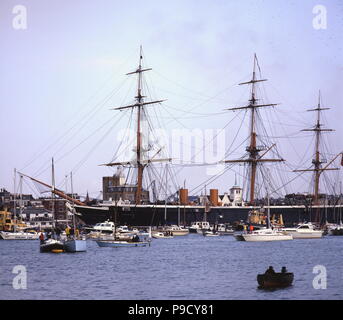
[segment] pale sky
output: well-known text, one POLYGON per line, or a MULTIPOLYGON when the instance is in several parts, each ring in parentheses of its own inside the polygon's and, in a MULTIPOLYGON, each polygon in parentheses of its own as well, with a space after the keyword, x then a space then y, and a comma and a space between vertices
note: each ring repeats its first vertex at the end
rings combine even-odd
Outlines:
MULTIPOLYGON (((341 87, 343 76, 343 2, 339 0, 312 1, 256 0, 197 1, 191 0, 174 1, 52 0, 1 0, 0 5, 0 36, 2 43, 0 58, 0 107, 2 146, 0 161, 0 186, 13 191, 13 168, 48 182, 52 181, 49 166, 52 155, 56 162, 56 180, 59 185, 67 173, 74 170, 74 190, 84 195, 87 191, 96 198, 101 190, 101 176, 113 174, 113 169, 97 166, 111 160, 118 145, 117 132, 126 127, 125 114, 120 122, 116 122, 122 114, 117 115, 109 108, 129 104, 134 96, 135 81, 124 75, 137 67, 140 44, 144 49, 145 65, 154 69, 146 76, 154 98, 168 100, 158 113, 168 130, 179 129, 221 129, 235 117, 235 113, 222 113, 225 108, 244 105, 249 97, 249 90, 236 84, 250 80, 254 53, 258 56, 263 78, 269 79, 263 86, 264 102, 281 104, 275 109, 261 111, 261 115, 272 122, 272 134, 281 154, 290 164, 283 169, 288 180, 295 177, 290 168, 310 167, 313 150, 310 137, 299 131, 314 124, 315 115, 305 110, 316 106, 319 88, 322 93, 323 105, 333 108, 325 113, 324 124, 337 131, 325 135, 331 149, 327 159, 342 151, 343 91, 341 87), (20 4, 27 9, 27 28, 17 30, 13 25, 13 8, 20 4), (326 29, 316 29, 312 23, 316 15, 312 9, 317 5, 326 6, 326 29)), ((205 167, 185 168, 178 178, 181 186, 185 180, 190 190, 207 179, 205 167)), ((235 174, 229 171, 207 188, 216 187, 223 193, 234 184, 235 174)), ((304 179, 298 179, 289 184, 288 192, 309 191, 304 179)), ((239 119, 228 126, 226 146, 230 145, 240 123, 239 119)), ((247 143, 228 157, 232 159, 242 156, 247 143)), ((247 136, 247 125, 243 125, 243 133, 237 138, 242 142, 247 136)), ((341 179, 342 173, 331 175, 336 185, 341 179)), ((244 185, 239 175, 242 169, 236 168, 238 183, 244 185)), ((33 193, 26 184, 24 191, 33 193)), ((304 174, 308 181, 311 174, 304 174)))

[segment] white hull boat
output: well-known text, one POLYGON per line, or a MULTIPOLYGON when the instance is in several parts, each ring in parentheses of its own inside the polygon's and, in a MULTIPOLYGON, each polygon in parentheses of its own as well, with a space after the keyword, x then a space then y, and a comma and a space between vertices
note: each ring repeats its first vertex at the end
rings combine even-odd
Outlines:
POLYGON ((244 241, 257 242, 276 241, 293 240, 293 239, 292 235, 290 235, 271 229, 263 229, 259 230, 253 231, 250 233, 243 233, 242 236, 244 240, 244 241))
POLYGON ((294 228, 284 228, 282 229, 285 233, 293 236, 293 239, 317 239, 322 238, 323 232, 322 230, 315 230, 313 225, 310 223, 306 223, 302 224, 299 224, 298 227, 294 228))
POLYGON ((189 228, 189 232, 192 233, 202 233, 204 229, 205 230, 209 230, 210 229, 210 225, 209 222, 205 221, 199 221, 192 223, 190 227, 189 228))
MULTIPOLYGON (((245 240, 243 241, 254 242, 263 242, 278 241, 282 241, 293 240, 293 239, 292 235, 287 234, 284 232, 274 228, 270 225, 270 201, 269 192, 267 191, 268 204, 267 217, 267 228, 265 228, 257 230, 253 230, 249 232, 242 232, 241 237, 245 240)), ((241 240, 239 236, 236 237, 237 240, 241 240)))
POLYGON ((83 252, 87 251, 87 244, 86 240, 73 239, 71 240, 67 240, 64 242, 65 250, 68 252, 83 252))
POLYGON ((318 239, 322 238, 322 236, 323 232, 319 230, 317 232, 305 233, 294 231, 296 232, 287 231, 287 234, 289 234, 293 236, 293 239, 318 239))
POLYGON ((219 233, 220 236, 224 236, 233 235, 234 233, 234 231, 230 225, 230 227, 224 224, 219 224, 216 229, 217 233, 219 233))
POLYGON ((0 239, 7 240, 37 240, 39 239, 39 235, 38 233, 22 232, 9 232, 1 231, 0 234, 0 239))
POLYGON ((211 231, 207 231, 203 232, 203 235, 206 237, 216 237, 220 235, 219 233, 211 231))
POLYGON ((165 231, 171 232, 173 235, 174 236, 184 236, 189 234, 189 230, 188 229, 177 226, 170 226, 172 227, 168 227, 165 231))
POLYGON ((175 237, 172 235, 167 235, 166 233, 162 232, 155 232, 157 233, 152 233, 152 238, 159 239, 170 239, 175 237))

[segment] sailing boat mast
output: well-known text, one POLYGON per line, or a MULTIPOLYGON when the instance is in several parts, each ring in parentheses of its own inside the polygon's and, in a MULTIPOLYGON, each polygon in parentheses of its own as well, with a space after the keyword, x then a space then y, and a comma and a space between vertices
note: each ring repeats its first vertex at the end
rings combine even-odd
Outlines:
MULTIPOLYGON (((144 101, 145 96, 142 93, 142 72, 153 70, 150 68, 142 68, 142 62, 143 58, 142 51, 142 46, 140 46, 140 52, 139 65, 138 69, 134 71, 126 74, 129 75, 136 74, 138 75, 137 94, 135 97, 136 103, 124 107, 114 108, 114 110, 121 110, 131 108, 131 109, 136 108, 137 114, 136 141, 136 155, 135 164, 137 171, 137 180, 135 198, 135 202, 137 205, 141 203, 142 199, 143 181, 143 172, 146 165, 151 162, 165 161, 169 161, 172 159, 152 159, 144 160, 142 156, 142 139, 141 122, 141 118, 144 108, 142 108, 146 105, 154 104, 163 102, 164 100, 149 101, 147 102, 144 101)), ((119 165, 132 164, 130 161, 128 162, 122 162, 110 163, 104 165, 106 166, 115 166, 119 165)))
POLYGON ((249 101, 249 105, 241 107, 231 108, 226 110, 233 110, 233 111, 245 109, 246 110, 250 110, 250 143, 246 150, 248 153, 248 159, 228 160, 224 160, 223 163, 248 163, 249 167, 250 185, 250 195, 249 199, 251 204, 254 204, 255 200, 255 191, 256 177, 257 167, 258 163, 269 162, 281 162, 285 159, 267 159, 263 158, 275 145, 275 144, 268 148, 264 146, 257 146, 256 117, 257 109, 270 106, 274 107, 278 104, 258 104, 257 101, 260 100, 256 98, 256 83, 261 82, 267 81, 267 79, 257 79, 256 74, 256 67, 258 66, 258 62, 256 54, 254 54, 254 58, 253 75, 251 80, 247 82, 240 83, 239 85, 251 85, 251 95, 249 101), (265 151, 261 156, 260 151, 265 151))
POLYGON ((340 182, 340 190, 339 205, 339 220, 340 218, 339 224, 342 225, 342 182, 340 182))
POLYGON ((20 217, 22 217, 23 209, 23 184, 22 186, 23 182, 23 177, 21 174, 20 176, 19 189, 20 193, 20 197, 19 200, 20 198, 19 204, 20 208, 19 209, 20 217))
POLYGON ((51 191, 52 205, 53 221, 53 225, 54 229, 56 226, 56 222, 55 205, 55 195, 54 191, 55 187, 55 181, 54 164, 54 160, 52 157, 52 182, 51 191))
POLYGON ((140 51, 139 68, 135 71, 138 72, 138 79, 137 94, 136 98, 138 103, 137 108, 137 146, 136 150, 137 170, 137 186, 135 200, 138 205, 141 201, 142 187, 143 173, 144 167, 141 162, 141 149, 142 145, 141 126, 141 111, 143 99, 142 92, 142 47, 140 47, 140 51))
POLYGON ((321 164, 326 163, 326 160, 321 159, 320 142, 321 144, 321 132, 331 132, 335 130, 323 128, 323 124, 321 124, 321 111, 328 110, 331 108, 321 108, 321 94, 319 90, 318 104, 317 108, 306 110, 312 112, 317 112, 317 119, 316 123, 314 127, 309 129, 304 129, 301 131, 307 131, 315 132, 315 155, 312 161, 314 168, 312 169, 297 170, 293 170, 293 172, 302 172, 309 171, 314 172, 314 196, 313 205, 317 206, 316 213, 316 222, 320 222, 320 218, 319 205, 320 204, 319 197, 319 193, 320 179, 321 175, 324 171, 333 170, 339 170, 339 168, 327 168, 338 156, 342 154, 341 152, 333 158, 323 169, 321 164))
MULTIPOLYGON (((75 211, 74 206, 72 201, 72 206, 73 222, 74 236, 75 238, 76 232, 76 222, 75 211)), ((73 182, 73 176, 72 172, 70 172, 70 176, 71 190, 71 195, 72 199, 74 199, 73 182)), ((68 221, 68 216, 67 219, 68 221)))
POLYGON ((14 218, 16 218, 16 214, 17 216, 16 211, 16 180, 17 172, 15 167, 14 172, 14 190, 13 197, 14 207, 13 211, 14 215, 14 218))

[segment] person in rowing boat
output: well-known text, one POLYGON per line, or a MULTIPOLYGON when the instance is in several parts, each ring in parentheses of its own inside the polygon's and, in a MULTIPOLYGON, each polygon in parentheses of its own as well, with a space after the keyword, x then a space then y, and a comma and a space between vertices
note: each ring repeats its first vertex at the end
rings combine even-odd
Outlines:
POLYGON ((287 271, 286 267, 282 267, 281 272, 282 273, 287 273, 287 271))
POLYGON ((275 274, 275 272, 272 266, 268 266, 270 267, 266 270, 265 274, 275 274))

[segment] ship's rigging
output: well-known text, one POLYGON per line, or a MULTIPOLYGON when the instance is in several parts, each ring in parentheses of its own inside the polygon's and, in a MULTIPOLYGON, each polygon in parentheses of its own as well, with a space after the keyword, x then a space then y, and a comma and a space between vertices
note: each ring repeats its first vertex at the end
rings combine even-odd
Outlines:
POLYGON ((250 194, 249 201, 253 205, 255 201, 255 189, 257 168, 258 164, 270 162, 283 162, 285 159, 271 158, 266 158, 264 157, 270 150, 276 146, 276 144, 269 146, 262 145, 258 145, 257 142, 256 123, 258 119, 256 115, 257 113, 257 109, 267 107, 273 107, 278 104, 259 104, 257 103, 260 99, 257 98, 256 93, 256 83, 267 81, 267 79, 257 79, 256 72, 256 68, 258 64, 256 53, 254 56, 254 62, 252 79, 250 81, 241 83, 238 85, 251 85, 251 95, 248 106, 244 106, 226 109, 231 111, 242 110, 250 110, 250 132, 249 136, 250 144, 246 149, 248 157, 242 159, 230 160, 223 160, 224 163, 247 163, 249 166, 249 180, 250 184, 249 189, 250 194))
MULTIPOLYGON (((320 212, 319 208, 320 202, 319 196, 320 192, 320 179, 322 174, 326 171, 339 170, 339 168, 330 168, 330 166, 339 156, 343 156, 343 155, 342 151, 335 156, 329 161, 323 157, 323 153, 321 149, 322 136, 322 132, 332 132, 335 130, 327 128, 324 128, 321 122, 321 112, 326 110, 330 110, 330 108, 322 107, 321 102, 321 94, 319 90, 318 102, 317 107, 306 111, 315 112, 317 117, 315 125, 311 128, 304 129, 301 131, 308 132, 314 132, 315 136, 315 148, 314 157, 312 161, 313 168, 306 169, 302 169, 294 170, 294 172, 314 172, 313 195, 313 205, 317 206, 316 209, 316 214, 315 221, 319 223, 321 222, 320 212), (325 166, 322 165, 325 164, 325 166)), ((342 166, 343 164, 343 157, 342 158, 342 166)))
MULTIPOLYGON (((143 139, 147 137, 145 125, 149 131, 151 123, 148 117, 148 109, 156 104, 160 104, 155 108, 160 108, 175 121, 181 121, 167 111, 172 106, 165 107, 162 100, 146 100, 144 93, 144 73, 153 69, 143 67, 143 57, 141 48, 138 69, 126 75, 137 75, 137 92, 135 96, 135 101, 131 104, 115 108, 118 112, 112 119, 107 119, 105 123, 122 123, 122 119, 129 115, 129 121, 135 122, 135 138, 134 159, 121 161, 115 157, 105 165, 111 167, 120 166, 127 169, 128 173, 126 181, 136 185, 135 204, 141 204, 143 185, 152 190, 153 203, 158 199, 161 193, 170 195, 174 194, 176 199, 178 184, 176 180, 176 175, 172 170, 179 165, 179 172, 189 165, 185 164, 165 166, 159 173, 154 166, 171 160, 170 155, 165 153, 162 147, 153 149, 149 141, 145 145, 143 139), (172 180, 166 179, 166 175, 172 176, 174 189, 168 190, 165 182, 172 180)), ((249 128, 249 136, 239 147, 248 141, 249 145, 246 149, 246 155, 241 158, 230 160, 226 160, 229 156, 233 157, 231 145, 226 153, 225 162, 227 166, 220 175, 232 169, 235 164, 244 164, 247 168, 246 183, 247 199, 250 203, 254 203, 259 195, 257 189, 261 187, 258 180, 258 171, 263 181, 262 164, 284 161, 277 151, 275 143, 262 139, 268 135, 263 130, 261 135, 259 130, 263 125, 259 110, 268 107, 275 108, 276 104, 264 103, 257 95, 258 84, 267 80, 258 75, 257 68, 259 69, 257 58, 254 54, 254 65, 252 79, 239 85, 249 85, 251 89, 249 104, 242 107, 228 108, 232 111, 241 111, 244 116, 243 120, 246 120, 246 115, 250 115, 249 128), (275 156, 267 158, 271 152, 275 156)), ((316 177, 314 181, 318 181, 317 193, 314 190, 314 194, 318 194, 320 176, 326 167, 321 167, 322 161, 315 156, 314 170, 312 169, 316 177)), ((216 116, 223 113, 194 113, 192 108, 188 110, 180 110, 187 114, 207 117, 211 115, 216 116)), ((191 162, 189 166, 207 166, 211 163, 195 163, 191 162)), ((317 134, 325 130, 319 125, 320 130, 310 129, 304 131, 313 131, 317 134)), ((223 130, 237 118, 238 113, 224 126, 223 130)), ((210 185, 207 180, 199 186, 201 191, 205 184, 210 185)), ((309 170, 295 170, 301 174, 309 170)), ((85 159, 80 159, 80 166, 89 155, 88 153, 85 159)), ((73 152, 75 148, 71 148, 66 154, 73 152)), ((43 171, 39 171, 34 177, 38 176, 43 171)), ((287 184, 294 180, 289 178, 287 184)), ((65 156, 64 153, 56 162, 65 156)), ((237 138, 239 129, 233 140, 237 138)), ((292 169, 300 168, 293 165, 292 169)), ((211 177, 213 182, 217 177, 211 177)), ((277 188, 271 188, 272 193, 277 188)), ((92 137, 96 130, 90 134, 92 137)), ((101 138, 99 142, 105 140, 101 138)), ((245 178, 240 173, 236 173, 245 178)), ((318 146, 320 141, 318 137, 318 146)))
POLYGON ((158 149, 151 157, 149 156, 150 146, 144 148, 142 138, 143 138, 142 127, 142 116, 146 117, 145 106, 161 103, 166 100, 145 101, 146 96, 143 95, 142 90, 143 73, 152 70, 151 68, 142 68, 142 62, 143 58, 142 51, 142 47, 140 47, 139 67, 135 71, 127 73, 127 75, 137 74, 137 95, 135 96, 136 102, 126 106, 114 108, 114 110, 118 110, 135 109, 137 118, 136 127, 136 138, 135 159, 132 161, 111 162, 103 165, 111 167, 114 166, 131 166, 136 168, 136 178, 137 176, 136 184, 135 201, 136 205, 140 205, 142 201, 143 181, 143 177, 144 169, 149 165, 153 163, 163 162, 167 162, 171 161, 171 158, 155 158, 161 154, 162 148, 158 149))

